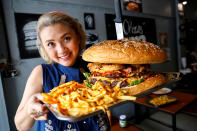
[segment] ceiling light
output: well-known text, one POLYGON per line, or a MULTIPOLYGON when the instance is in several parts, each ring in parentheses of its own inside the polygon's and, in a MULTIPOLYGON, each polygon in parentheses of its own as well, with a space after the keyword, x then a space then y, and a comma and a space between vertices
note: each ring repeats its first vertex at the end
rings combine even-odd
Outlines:
POLYGON ((185 5, 187 4, 187 1, 184 1, 182 2, 184 6, 185 5))

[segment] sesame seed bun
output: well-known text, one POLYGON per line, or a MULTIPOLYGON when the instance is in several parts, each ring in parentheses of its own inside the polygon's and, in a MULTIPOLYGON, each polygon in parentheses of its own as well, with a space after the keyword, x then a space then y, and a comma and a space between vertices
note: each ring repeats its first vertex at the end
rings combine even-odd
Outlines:
POLYGON ((109 63, 129 64, 150 64, 161 63, 167 60, 167 56, 165 52, 158 46, 154 44, 148 42, 144 42, 136 40, 120 39, 122 40, 106 40, 94 45, 90 47, 86 50, 85 51, 82 56, 83 60, 90 62, 109 63))

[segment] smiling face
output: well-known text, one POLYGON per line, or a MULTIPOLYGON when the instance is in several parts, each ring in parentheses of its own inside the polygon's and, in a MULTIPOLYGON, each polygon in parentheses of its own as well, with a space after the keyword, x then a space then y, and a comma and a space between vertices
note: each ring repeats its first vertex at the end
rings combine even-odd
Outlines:
POLYGON ((45 27, 40 30, 40 37, 43 47, 45 51, 52 60, 57 63, 61 64, 65 66, 71 66, 75 63, 77 56, 78 58, 79 50, 79 45, 80 41, 77 35, 74 31, 68 24, 64 23, 56 23, 56 24, 45 27))

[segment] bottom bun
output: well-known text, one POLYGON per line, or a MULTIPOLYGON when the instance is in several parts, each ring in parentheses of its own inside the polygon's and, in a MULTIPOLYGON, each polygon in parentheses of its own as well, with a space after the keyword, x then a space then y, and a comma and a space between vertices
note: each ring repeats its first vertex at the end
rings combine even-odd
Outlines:
POLYGON ((152 88, 157 87, 155 86, 160 86, 166 83, 167 82, 166 78, 162 75, 161 74, 157 74, 156 76, 150 78, 139 84, 135 86, 126 88, 122 88, 122 90, 126 90, 127 91, 127 95, 132 95, 130 96, 135 95, 136 95, 141 93, 152 88))

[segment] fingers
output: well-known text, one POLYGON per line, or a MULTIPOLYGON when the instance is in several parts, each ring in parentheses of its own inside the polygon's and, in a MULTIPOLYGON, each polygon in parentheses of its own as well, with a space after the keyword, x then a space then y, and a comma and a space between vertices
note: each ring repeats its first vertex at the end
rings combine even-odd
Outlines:
POLYGON ((47 119, 47 115, 49 111, 47 108, 42 108, 42 110, 33 110, 30 114, 30 116, 36 120, 46 120, 47 119))
POLYGON ((28 112, 30 116, 31 117, 35 119, 36 120, 46 120, 47 118, 47 114, 49 111, 47 107, 41 100, 42 100, 42 96, 40 92, 39 94, 37 94, 33 95, 30 101, 29 100, 28 108, 28 112))
POLYGON ((37 102, 33 102, 30 106, 29 109, 30 107, 30 111, 28 112, 32 113, 43 112, 45 112, 43 113, 48 112, 48 109, 45 104, 42 103, 38 101, 37 102))
POLYGON ((48 119, 48 115, 47 114, 44 114, 40 115, 35 115, 32 117, 36 120, 47 120, 48 119))
POLYGON ((49 111, 45 104, 43 104, 42 106, 41 104, 40 110, 38 107, 37 111, 35 108, 35 111, 36 115, 40 116, 44 114, 47 114, 49 111))
POLYGON ((41 93, 36 93, 38 94, 34 94, 32 97, 33 101, 42 101, 43 99, 43 97, 41 93))
POLYGON ((46 114, 43 115, 38 118, 35 119, 37 120, 47 120, 48 119, 48 115, 46 114))
POLYGON ((41 101, 43 100, 43 97, 41 93, 37 93, 39 94, 36 94, 37 99, 41 101))

